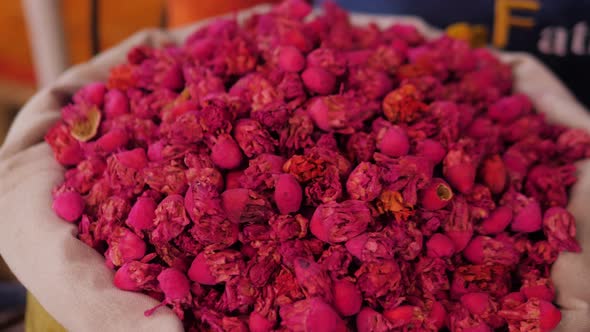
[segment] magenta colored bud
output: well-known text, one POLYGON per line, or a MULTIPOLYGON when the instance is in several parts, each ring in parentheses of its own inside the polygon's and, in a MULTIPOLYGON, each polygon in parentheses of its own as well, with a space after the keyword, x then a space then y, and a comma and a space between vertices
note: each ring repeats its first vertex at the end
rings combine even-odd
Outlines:
POLYGON ((476 169, 472 163, 463 163, 459 164, 445 168, 444 174, 447 181, 455 188, 460 192, 465 194, 471 191, 475 183, 476 169))
POLYGON ((115 156, 117 159, 123 166, 135 169, 142 169, 146 167, 148 162, 146 154, 144 149, 140 148, 135 149, 121 152, 116 154, 115 156))
POLYGON ((108 153, 113 152, 119 149, 124 147, 127 143, 129 139, 127 133, 122 130, 112 130, 97 139, 96 144, 99 149, 103 151, 108 153))
POLYGON ((106 115, 107 119, 114 118, 129 112, 129 104, 127 96, 119 90, 113 89, 107 92, 105 96, 104 105, 104 111, 106 115))
POLYGON ((354 256, 359 259, 362 259, 362 254, 369 236, 367 233, 364 233, 351 239, 346 242, 345 245, 346 249, 354 256))
POLYGON ((326 131, 330 131, 331 129, 330 121, 328 113, 329 113, 329 108, 324 102, 322 98, 314 98, 310 103, 308 110, 309 114, 314 122, 315 125, 322 130, 326 131))
POLYGON ((269 320, 256 311, 252 311, 249 317, 248 325, 250 330, 250 332, 268 332, 272 331, 275 324, 275 322, 269 320))
POLYGON ((81 195, 77 192, 71 191, 67 191, 55 195, 52 207, 55 212, 58 216, 66 221, 70 222, 74 222, 82 216, 84 210, 85 204, 84 200, 81 195))
POLYGON ((405 132, 402 127, 396 126, 392 126, 386 130, 381 139, 377 144, 377 148, 384 154, 393 157, 398 157, 402 156, 407 155, 410 146, 408 138, 405 132))
POLYGON ((512 211, 509 207, 505 206, 501 206, 492 212, 489 217, 482 222, 479 226, 479 233, 486 235, 491 234, 497 234, 503 232, 510 223, 511 223, 513 215, 512 211))
POLYGON ((412 305, 401 305, 392 309, 384 310, 383 315, 393 323, 397 326, 405 326, 410 324, 414 320, 416 312, 418 308, 412 305))
POLYGON ((494 155, 484 161, 481 171, 483 183, 489 188, 492 193, 497 194, 501 193, 506 186, 507 180, 507 171, 502 158, 498 155, 494 155))
POLYGON ((484 241, 486 241, 486 237, 478 236, 473 238, 465 248, 463 252, 464 257, 469 261, 474 264, 484 264, 484 241))
POLYGON ((233 169, 239 167, 242 161, 242 153, 237 143, 229 136, 221 136, 214 145, 211 150, 211 159, 216 166, 223 169, 233 169))
POLYGON ((152 161, 160 161, 164 159, 163 154, 164 146, 164 142, 160 140, 149 145, 147 151, 147 155, 149 160, 152 161))
POLYGON ((305 58, 301 52, 296 48, 292 46, 282 46, 279 51, 279 58, 278 62, 281 69, 287 72, 298 72, 302 70, 305 66, 305 58))
POLYGON ((447 236, 443 234, 439 233, 434 233, 431 237, 426 243, 427 251, 427 256, 435 258, 437 257, 442 258, 450 257, 455 253, 455 248, 452 240, 447 236))
POLYGON ((530 112, 532 108, 532 104, 528 97, 522 94, 518 94, 510 96, 504 97, 488 107, 487 113, 489 117, 498 122, 504 124, 509 124, 521 116, 530 112))
POLYGON ((427 210, 438 210, 446 207, 453 197, 453 193, 450 187, 443 179, 437 178, 433 178, 428 186, 423 189, 421 199, 422 207, 427 210))
POLYGON ((464 327, 462 330, 462 332, 493 332, 492 328, 488 325, 485 323, 480 323, 479 325, 464 327))
POLYGON ((455 249, 455 252, 460 252, 465 249, 466 245, 467 246, 471 239, 473 235, 473 231, 472 229, 470 230, 453 230, 445 231, 445 235, 447 236, 453 241, 455 249))
POLYGON ((550 302, 552 302, 555 298, 555 292, 552 288, 547 285, 539 284, 540 285, 521 286, 520 292, 528 299, 536 298, 550 302))
POLYGON ((429 319, 433 324, 436 328, 441 329, 444 327, 446 321, 447 315, 447 313, 444 307, 440 302, 436 301, 433 304, 430 312, 429 319))
POLYGON ((180 271, 174 268, 167 268, 160 273, 157 278, 160 287, 162 291, 168 299, 175 300, 180 300, 190 295, 190 285, 189 281, 184 274, 180 271))
POLYGON ((281 214, 287 214, 298 211, 301 205, 303 195, 301 186, 293 175, 287 173, 285 174, 281 174, 278 178, 275 185, 274 200, 281 214))
POLYGON ((155 213, 157 206, 156 202, 152 198, 148 197, 139 197, 136 202, 131 209, 128 216, 126 223, 128 226, 138 232, 149 229, 154 225, 155 213))
POLYGON ((489 309, 490 301, 490 296, 488 293, 480 292, 476 292, 472 293, 468 293, 461 296, 460 300, 462 305, 467 309, 474 315, 481 315, 485 313, 489 309))
POLYGON ((316 93, 322 95, 327 95, 331 93, 334 89, 336 84, 336 77, 331 73, 324 69, 320 67, 310 67, 305 69, 301 75, 301 77, 306 88, 311 92, 316 93))
POLYGON ((425 139, 418 142, 416 147, 416 151, 417 155, 422 156, 432 161, 435 165, 441 162, 444 158, 446 154, 446 151, 444 147, 440 142, 430 139, 425 139))
POLYGON ((75 94, 77 95, 73 98, 76 100, 80 97, 83 99, 81 101, 91 105, 102 106, 103 104, 106 91, 106 87, 104 83, 99 82, 95 82, 86 85, 79 91, 75 94))
POLYGON ((130 291, 139 291, 140 289, 136 281, 132 279, 130 269, 130 264, 126 263, 116 271, 113 282, 116 287, 123 290, 130 291))
POLYGON ((222 205, 226 213, 229 220, 235 223, 239 223, 241 218, 240 217, 249 200, 250 200, 249 189, 239 188, 237 189, 233 189, 227 190, 221 194, 222 201, 222 205))
POLYGON ((548 301, 540 300, 539 306, 540 310, 540 324, 541 332, 548 332, 553 330, 558 325, 561 320, 562 316, 561 311, 548 301))
POLYGON ((531 201, 523 207, 515 214, 511 225, 511 229, 517 232, 530 233, 535 232, 541 230, 542 226, 542 214, 540 204, 536 201, 531 201))
POLYGON ((342 280, 338 280, 333 283, 334 291, 334 305, 337 311, 343 316, 351 316, 357 314, 360 310, 362 305, 363 299, 361 293, 354 283, 344 279, 342 280))
POLYGON ((204 253, 199 253, 193 261, 189 269, 188 274, 189 278, 194 281, 204 285, 216 285, 218 282, 211 272, 210 268, 205 257, 204 253))
POLYGON ((368 307, 364 307, 358 314, 356 318, 356 327, 359 332, 368 332, 387 331, 392 330, 391 325, 383 315, 372 309, 368 307))

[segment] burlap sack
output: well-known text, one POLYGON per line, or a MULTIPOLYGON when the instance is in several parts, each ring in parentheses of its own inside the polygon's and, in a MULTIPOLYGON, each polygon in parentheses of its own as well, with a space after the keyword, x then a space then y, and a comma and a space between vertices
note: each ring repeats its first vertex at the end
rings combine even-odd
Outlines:
MULTIPOLYGON (((57 218, 51 209, 51 188, 62 180, 64 170, 54 159, 49 146, 43 142, 44 132, 59 118, 59 109, 65 97, 86 83, 106 79, 110 67, 124 61, 127 51, 135 45, 143 44, 157 46, 166 41, 182 41, 201 22, 193 27, 168 33, 157 30, 140 32, 118 46, 103 53, 88 63, 74 67, 62 75, 55 83, 41 91, 28 102, 17 117, 0 152, 0 253, 20 280, 49 312, 70 331, 182 331, 182 324, 170 310, 163 308, 147 319, 142 312, 156 305, 156 301, 144 295, 117 290, 112 284, 113 272, 105 267, 103 257, 75 238, 76 227, 57 218)), ((564 317, 558 331, 590 331, 590 284, 586 280, 590 273, 590 205, 585 202, 590 193, 590 163, 581 163, 579 167, 579 181, 573 189, 570 210, 577 217, 579 239, 584 250, 581 254, 562 254, 552 270, 558 293, 557 302, 562 306, 564 317)), ((550 120, 590 130, 590 115, 546 68, 530 56, 523 54, 502 54, 503 59, 514 64, 517 90, 529 94, 539 110, 547 114, 550 120)), ((353 15, 354 22, 361 24, 372 20, 382 25, 390 24, 395 21, 405 21, 416 25, 430 37, 438 33, 417 19, 386 16, 353 15)), ((266 10, 267 6, 259 6, 240 13, 239 17, 266 10)))

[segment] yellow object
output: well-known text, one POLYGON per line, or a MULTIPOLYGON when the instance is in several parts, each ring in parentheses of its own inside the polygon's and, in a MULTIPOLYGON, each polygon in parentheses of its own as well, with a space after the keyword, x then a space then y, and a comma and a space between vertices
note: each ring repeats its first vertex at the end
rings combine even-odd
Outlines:
POLYGON ((473 47, 482 47, 486 45, 488 40, 488 33, 486 27, 482 25, 471 25, 465 22, 459 22, 451 25, 446 28, 447 35, 453 38, 466 41, 473 47))
POLYGON ((27 304, 25 318, 25 332, 37 332, 41 331, 46 332, 66 332, 66 330, 54 319, 49 315, 41 305, 34 297, 31 293, 27 293, 27 304))
POLYGON ((536 24, 533 18, 512 15, 512 10, 536 12, 540 10, 540 2, 537 0, 495 0, 495 13, 493 39, 493 43, 495 47, 503 48, 508 44, 510 27, 531 28, 536 24))

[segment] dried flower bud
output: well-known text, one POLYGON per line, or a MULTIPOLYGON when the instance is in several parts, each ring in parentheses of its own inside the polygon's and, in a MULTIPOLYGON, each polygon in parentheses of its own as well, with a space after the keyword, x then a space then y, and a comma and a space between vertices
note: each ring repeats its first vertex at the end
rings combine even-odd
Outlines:
POLYGON ((292 46, 284 46, 279 49, 279 54, 278 63, 281 69, 288 72, 298 72, 302 70, 305 66, 305 59, 301 52, 296 48, 292 46))
POLYGON ((203 285, 214 285, 228 281, 232 277, 240 275, 244 268, 240 253, 232 250, 224 250, 226 251, 212 252, 205 251, 196 256, 192 263, 188 272, 188 275, 190 279, 203 285))
POLYGON ((391 323, 381 314, 368 307, 363 307, 365 308, 361 309, 356 318, 356 327, 359 332, 384 332, 389 331, 393 328, 391 323))
POLYGON ((282 321, 282 326, 289 329, 305 332, 317 332, 321 331, 342 332, 346 331, 346 327, 344 322, 332 307, 319 298, 312 298, 303 300, 287 305, 281 307, 280 314, 282 321))
POLYGON ((404 84, 399 88, 391 92, 385 96, 382 107, 386 118, 393 123, 402 122, 412 122, 426 109, 426 105, 421 101, 422 97, 414 85, 408 84, 404 84))
POLYGON ((422 197, 421 199, 422 207, 428 210, 437 210, 446 207, 453 197, 453 192, 449 185, 443 180, 439 178, 435 178, 431 180, 429 185, 422 190, 422 197))
POLYGON ((500 194, 504 189, 506 185, 507 181, 507 172, 504 163, 502 159, 499 155, 495 155, 485 160, 484 160, 481 171, 483 183, 490 189, 492 193, 496 194, 500 194))
POLYGON ((510 243, 505 241, 501 241, 487 236, 477 236, 472 239, 463 252, 464 257, 472 263, 475 264, 501 264, 511 266, 517 264, 520 258, 518 253, 510 243))
POLYGON ((262 197, 253 191, 240 188, 227 190, 221 194, 222 206, 230 221, 234 223, 250 223, 268 220, 271 210, 270 204, 262 197))
POLYGON ((114 266, 120 266, 128 262, 142 258, 146 252, 146 245, 143 240, 127 228, 121 227, 117 227, 111 234, 108 240, 109 247, 105 255, 114 266))
POLYGON ((573 215, 563 208, 559 207, 553 207, 545 211, 543 219, 543 230, 548 240, 549 244, 561 251, 581 252, 581 248, 576 239, 576 227, 573 215))
POLYGON ((505 206, 499 207, 490 214, 488 218, 484 219, 482 223, 478 227, 478 232, 485 235, 494 234, 502 233, 511 222, 513 215, 512 211, 509 207, 505 206))
POLYGON ((332 243, 344 242, 355 236, 360 234, 365 231, 368 225, 372 220, 370 211, 365 202, 354 200, 350 200, 340 203, 332 202, 321 205, 315 211, 310 223, 311 232, 319 239, 325 242, 332 243))
POLYGON ((59 217, 69 222, 74 222, 79 219, 82 215, 85 207, 85 203, 82 197, 78 192, 70 191, 59 193, 54 196, 54 200, 52 204, 52 208, 59 217))
POLYGON ((211 159, 217 167, 224 169, 232 169, 236 168, 241 164, 242 160, 242 154, 240 149, 237 143, 229 136, 222 136, 217 139, 211 150, 211 159))
POLYGON ((426 244, 427 250, 427 256, 435 258, 436 257, 442 257, 440 258, 450 257, 454 254, 455 250, 454 244, 451 239, 443 234, 436 233, 430 237, 426 244))
POLYGON ((130 291, 136 291, 143 290, 154 291, 158 289, 157 277, 163 269, 159 264, 150 264, 137 261, 131 261, 122 265, 115 274, 114 279, 114 285, 120 289, 130 291))
POLYGON ((302 201, 303 195, 301 187, 299 183, 293 175, 286 173, 288 174, 281 174, 277 179, 275 186, 274 199, 278 209, 281 214, 286 214, 296 212, 299 210, 302 201))
POLYGON ((309 67, 305 69, 301 75, 301 77, 305 86, 310 92, 319 94, 320 95, 327 95, 331 93, 334 89, 336 84, 336 77, 331 73, 320 67, 309 67))
POLYGON ((178 236, 190 222, 185 210, 183 197, 179 195, 170 195, 161 202, 160 203, 155 211, 156 218, 155 216, 154 223, 155 227, 151 234, 152 241, 157 243, 166 242, 178 236))
POLYGON ((361 162, 351 173, 346 183, 347 191, 352 199, 366 201, 371 201, 375 199, 380 195, 382 188, 379 177, 379 169, 376 165, 366 162, 361 162))
POLYGON ((234 126, 234 137, 240 147, 246 156, 250 158, 265 153, 273 153, 275 148, 276 143, 270 135, 257 121, 250 119, 239 119, 234 126))

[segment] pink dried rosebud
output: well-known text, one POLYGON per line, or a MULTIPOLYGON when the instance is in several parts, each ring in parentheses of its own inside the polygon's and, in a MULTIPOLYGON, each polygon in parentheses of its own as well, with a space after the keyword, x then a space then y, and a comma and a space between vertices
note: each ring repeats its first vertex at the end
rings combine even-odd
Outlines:
POLYGON ((473 235, 473 225, 470 219, 469 210, 468 206, 465 200, 462 196, 457 196, 453 201, 453 205, 451 214, 448 220, 443 226, 446 235, 452 240, 455 245, 455 251, 460 252, 467 246, 473 235))
POLYGON ((159 308, 167 304, 172 304, 173 310, 182 321, 184 318, 184 307, 191 304, 192 300, 192 296, 190 290, 190 285, 188 280, 182 272, 174 268, 169 268, 164 270, 159 274, 157 279, 161 290, 165 296, 164 301, 155 307, 145 312, 145 316, 150 316, 159 308))
POLYGON ((184 197, 175 194, 167 196, 164 200, 162 200, 155 211, 154 228, 151 234, 151 240, 156 243, 161 243, 169 241, 176 237, 183 232, 184 229, 190 222, 184 206, 184 197))
POLYGON ((129 102, 127 97, 124 93, 119 90, 115 89, 111 89, 105 94, 104 101, 104 111, 107 118, 108 119, 114 118, 129 112, 129 102))
POLYGON ((521 116, 530 113, 532 110, 532 103, 526 95, 522 94, 517 94, 510 96, 501 98, 489 107, 487 113, 489 117, 498 122, 504 124, 509 124, 521 116))
POLYGON ((305 86, 310 92, 319 94, 320 95, 327 95, 331 93, 334 89, 336 84, 336 78, 333 74, 326 70, 320 67, 309 67, 305 69, 301 75, 301 77, 305 86))
POLYGON ((541 230, 543 224, 541 208, 538 202, 532 199, 523 198, 513 209, 514 213, 514 217, 511 225, 511 229, 517 232, 530 233, 535 232, 541 230))
POLYGON ((343 316, 352 316, 357 314, 360 310, 363 302, 362 295, 354 283, 350 281, 345 279, 343 279, 334 281, 333 286, 334 302, 334 306, 339 313, 343 316))
POLYGON ((297 281, 303 292, 307 298, 318 297, 328 303, 332 303, 334 299, 332 285, 332 281, 326 270, 324 270, 322 266, 310 260, 300 258, 294 259, 294 270, 297 281))
POLYGON ((460 146, 456 147, 452 147, 447 154, 443 162, 443 173, 448 182, 461 193, 469 193, 472 189, 475 183, 476 171, 476 165, 471 155, 470 155, 460 146))
POLYGON ((508 322, 509 329, 516 331, 524 329, 530 329, 537 330, 541 332, 548 332, 553 330, 558 325, 561 320, 561 311, 548 301, 536 299, 529 299, 529 300, 513 308, 503 308, 498 314, 508 322))
POLYGON ((525 193, 536 199, 545 206, 566 206, 568 199, 567 188, 576 182, 576 167, 571 164, 558 167, 553 167, 546 165, 538 165, 533 167, 528 173, 525 185, 525 193))
POLYGON ((211 149, 211 159, 216 166, 223 169, 232 169, 236 168, 241 164, 242 160, 242 153, 237 143, 228 135, 223 135, 217 138, 215 143, 211 149))
POLYGON ((359 269, 354 273, 357 278, 357 285, 364 295, 364 299, 370 303, 374 303, 380 298, 393 294, 398 291, 401 286, 401 272, 398 264, 393 260, 378 260, 380 261, 368 262, 364 262, 359 269))
POLYGON ((129 138, 127 133, 120 129, 113 129, 102 136, 96 140, 96 149, 101 152, 106 153, 111 153, 123 148, 128 142, 129 138))
POLYGON ((361 162, 351 173, 346 183, 346 189, 352 199, 366 201, 372 201, 378 197, 382 190, 382 186, 380 182, 379 169, 376 165, 366 162, 361 162))
POLYGON ((562 158, 567 158, 568 161, 578 160, 590 157, 590 135, 585 129, 575 128, 571 128, 564 131, 557 139, 557 147, 559 154, 562 158))
POLYGON ((284 241, 297 238, 303 238, 307 235, 309 220, 298 214, 294 216, 288 215, 276 215, 271 217, 268 223, 271 227, 273 232, 273 236, 277 238, 280 241, 284 241))
POLYGON ((406 326, 418 323, 419 324, 421 313, 420 309, 418 307, 410 305, 402 305, 395 308, 391 309, 384 310, 383 314, 394 326, 399 327, 406 326))
POLYGON ((498 194, 502 192, 506 186, 507 180, 508 180, 507 175, 508 176, 506 168, 502 159, 499 155, 494 155, 484 160, 481 171, 481 174, 483 182, 494 194, 498 194))
POLYGON ((80 145, 80 142, 71 135, 66 124, 60 122, 50 129, 45 136, 45 140, 51 147, 58 162, 65 166, 77 164, 82 161, 84 157, 84 153, 80 145))
POLYGON ((460 300, 462 305, 473 315, 485 321, 485 323, 494 328, 498 328, 505 324, 502 318, 498 316, 497 312, 498 310, 498 304, 492 299, 488 293, 480 292, 474 292, 472 293, 468 293, 462 296, 460 300))
POLYGON ((213 252, 204 251, 195 257, 188 271, 188 275, 190 279, 203 285, 214 285, 228 281, 231 277, 238 276, 243 272, 243 262, 240 253, 232 250, 223 250, 225 251, 213 252))
POLYGON ((99 106, 99 107, 103 105, 105 94, 107 89, 104 83, 100 82, 94 82, 86 85, 79 90, 73 97, 74 103, 85 104, 89 104, 99 106))
POLYGON ((324 131, 333 131, 344 134, 350 134, 363 127, 363 121, 369 118, 373 112, 369 106, 362 105, 359 101, 360 98, 351 92, 351 93, 326 96, 322 97, 317 97, 311 100, 308 108, 308 112, 317 127, 324 131))
POLYGON ((251 158, 264 153, 273 153, 275 148, 276 142, 264 128, 257 121, 250 119, 239 119, 234 125, 234 137, 241 149, 247 157, 251 158))
POLYGON ((110 235, 109 239, 107 240, 109 247, 105 255, 111 261, 114 266, 120 266, 124 263, 142 258, 146 252, 146 243, 138 236, 127 228, 121 227, 117 227, 110 235))
POLYGON ((377 136, 377 148, 384 154, 393 157, 399 157, 407 154, 409 150, 409 141, 407 136, 405 132, 401 127, 397 126, 393 126, 383 131, 383 133, 377 136))
POLYGON ((278 64, 282 70, 289 72, 298 72, 302 70, 305 66, 305 59, 302 53, 296 48, 292 46, 282 46, 279 50, 278 60, 278 64))
POLYGON ((398 88, 387 94, 383 100, 382 108, 386 118, 393 123, 404 122, 408 123, 417 119, 422 112, 426 109, 426 105, 422 102, 422 98, 421 94, 415 86, 411 84, 403 84, 398 88))
POLYGON ((143 178, 145 182, 151 189, 167 194, 181 194, 186 191, 187 185, 186 168, 179 162, 175 160, 169 160, 171 161, 160 163, 150 163, 147 167, 143 169, 143 178))
POLYGON ((555 289, 552 282, 550 278, 543 278, 535 273, 531 273, 523 280, 520 292, 528 299, 536 298, 550 302, 554 301, 555 297, 555 289))
POLYGON ((430 160, 435 165, 440 163, 444 158, 447 152, 441 143, 437 141, 430 139, 425 139, 418 142, 416 146, 416 155, 424 157, 430 160))
POLYGON ((332 243, 344 242, 364 232, 372 219, 371 213, 366 203, 362 201, 354 200, 348 200, 341 203, 331 202, 318 206, 315 211, 311 219, 310 226, 311 233, 319 239, 325 242, 332 243))
POLYGON ((126 224, 137 233, 141 234, 142 231, 151 229, 154 225, 154 221, 156 217, 155 211, 157 207, 156 201, 150 197, 142 197, 144 196, 138 198, 136 202, 132 207, 126 220, 126 224))
POLYGON ((74 222, 79 219, 82 215, 85 207, 85 203, 83 198, 78 192, 70 191, 67 191, 56 194, 53 201, 52 208, 58 216, 66 221, 70 222, 74 222))
POLYGON ((322 175, 311 180, 305 187, 306 204, 312 206, 317 206, 321 204, 338 201, 342 196, 343 190, 338 169, 330 164, 322 175))
POLYGON ((389 320, 384 317, 383 315, 368 307, 364 307, 358 314, 356 318, 356 327, 359 332, 383 332, 392 331, 393 327, 389 320))
POLYGON ((501 264, 511 266, 517 264, 520 258, 518 253, 511 243, 485 236, 476 236, 471 241, 463 251, 464 257, 473 264, 501 264))
POLYGON ((153 291, 158 289, 157 277, 163 269, 159 264, 152 264, 136 261, 131 261, 122 265, 115 274, 113 282, 117 288, 128 291, 138 291, 142 290, 153 291))
POLYGON ((384 232, 373 232, 371 233, 365 233, 348 240, 345 245, 348 252, 361 261, 367 261, 383 259, 393 259, 394 253, 395 242, 389 235, 384 232))
POLYGON ((368 161, 371 159, 376 148, 376 142, 374 136, 370 134, 362 132, 356 132, 351 135, 347 143, 346 150, 348 153, 347 155, 350 160, 360 162, 364 161, 368 161))
POLYGON ((287 173, 285 174, 281 174, 278 178, 275 185, 274 199, 278 209, 281 214, 289 214, 298 211, 301 205, 303 195, 301 186, 293 175, 287 173))
POLYGON ((513 216, 512 209, 506 206, 499 207, 490 214, 488 218, 484 219, 482 223, 478 227, 478 232, 485 235, 496 234, 502 233, 511 222, 513 216))
POLYGON ((270 214, 271 210, 270 204, 261 196, 251 190, 240 188, 227 190, 221 194, 222 206, 230 221, 234 223, 249 223, 261 221, 266 221, 270 214))
POLYGON ((385 71, 373 69, 374 68, 359 66, 361 67, 351 68, 348 77, 348 84, 350 89, 358 90, 363 95, 370 99, 377 99, 383 96, 393 89, 393 83, 392 81, 385 71))
POLYGON ((443 180, 439 178, 433 178, 428 186, 427 186, 422 190, 421 199, 421 203, 423 208, 429 210, 437 210, 442 209, 447 206, 453 197, 453 192, 449 185, 443 180))
POLYGON ((249 165, 243 172, 243 176, 239 179, 241 188, 250 189, 259 192, 264 192, 269 191, 274 188, 277 176, 282 173, 282 167, 285 162, 285 158, 276 155, 268 154, 262 154, 250 160, 249 165))
POLYGON ((304 0, 287 0, 282 2, 273 9, 273 11, 281 15, 289 17, 300 20, 306 17, 312 10, 312 6, 304 0))
POLYGON ((250 313, 248 323, 248 327, 251 332, 272 332, 275 322, 269 320, 259 313, 255 311, 250 313))
POLYGON ((436 233, 430 237, 426 244, 427 252, 427 256, 432 258, 438 257, 443 258, 450 257, 455 253, 455 248, 452 240, 448 237, 440 233, 436 233))
POLYGON ((574 216, 565 209, 560 207, 551 207, 545 213, 543 219, 543 230, 548 240, 549 244, 561 251, 581 252, 581 248, 576 239, 576 228, 574 216))
POLYGON ((314 50, 307 55, 308 66, 313 67, 318 67, 322 68, 336 76, 339 76, 344 74, 346 70, 346 64, 345 60, 338 51, 334 49, 325 47, 321 47, 314 50))
POLYGON ((135 149, 121 152, 114 155, 121 164, 126 167, 134 169, 142 169, 146 167, 148 162, 146 154, 144 149, 140 148, 135 149))
POLYGON ((290 304, 281 306, 280 313, 282 321, 282 326, 291 330, 306 332, 345 332, 347 329, 345 324, 336 311, 329 305, 319 298, 312 298, 303 300, 290 304))

